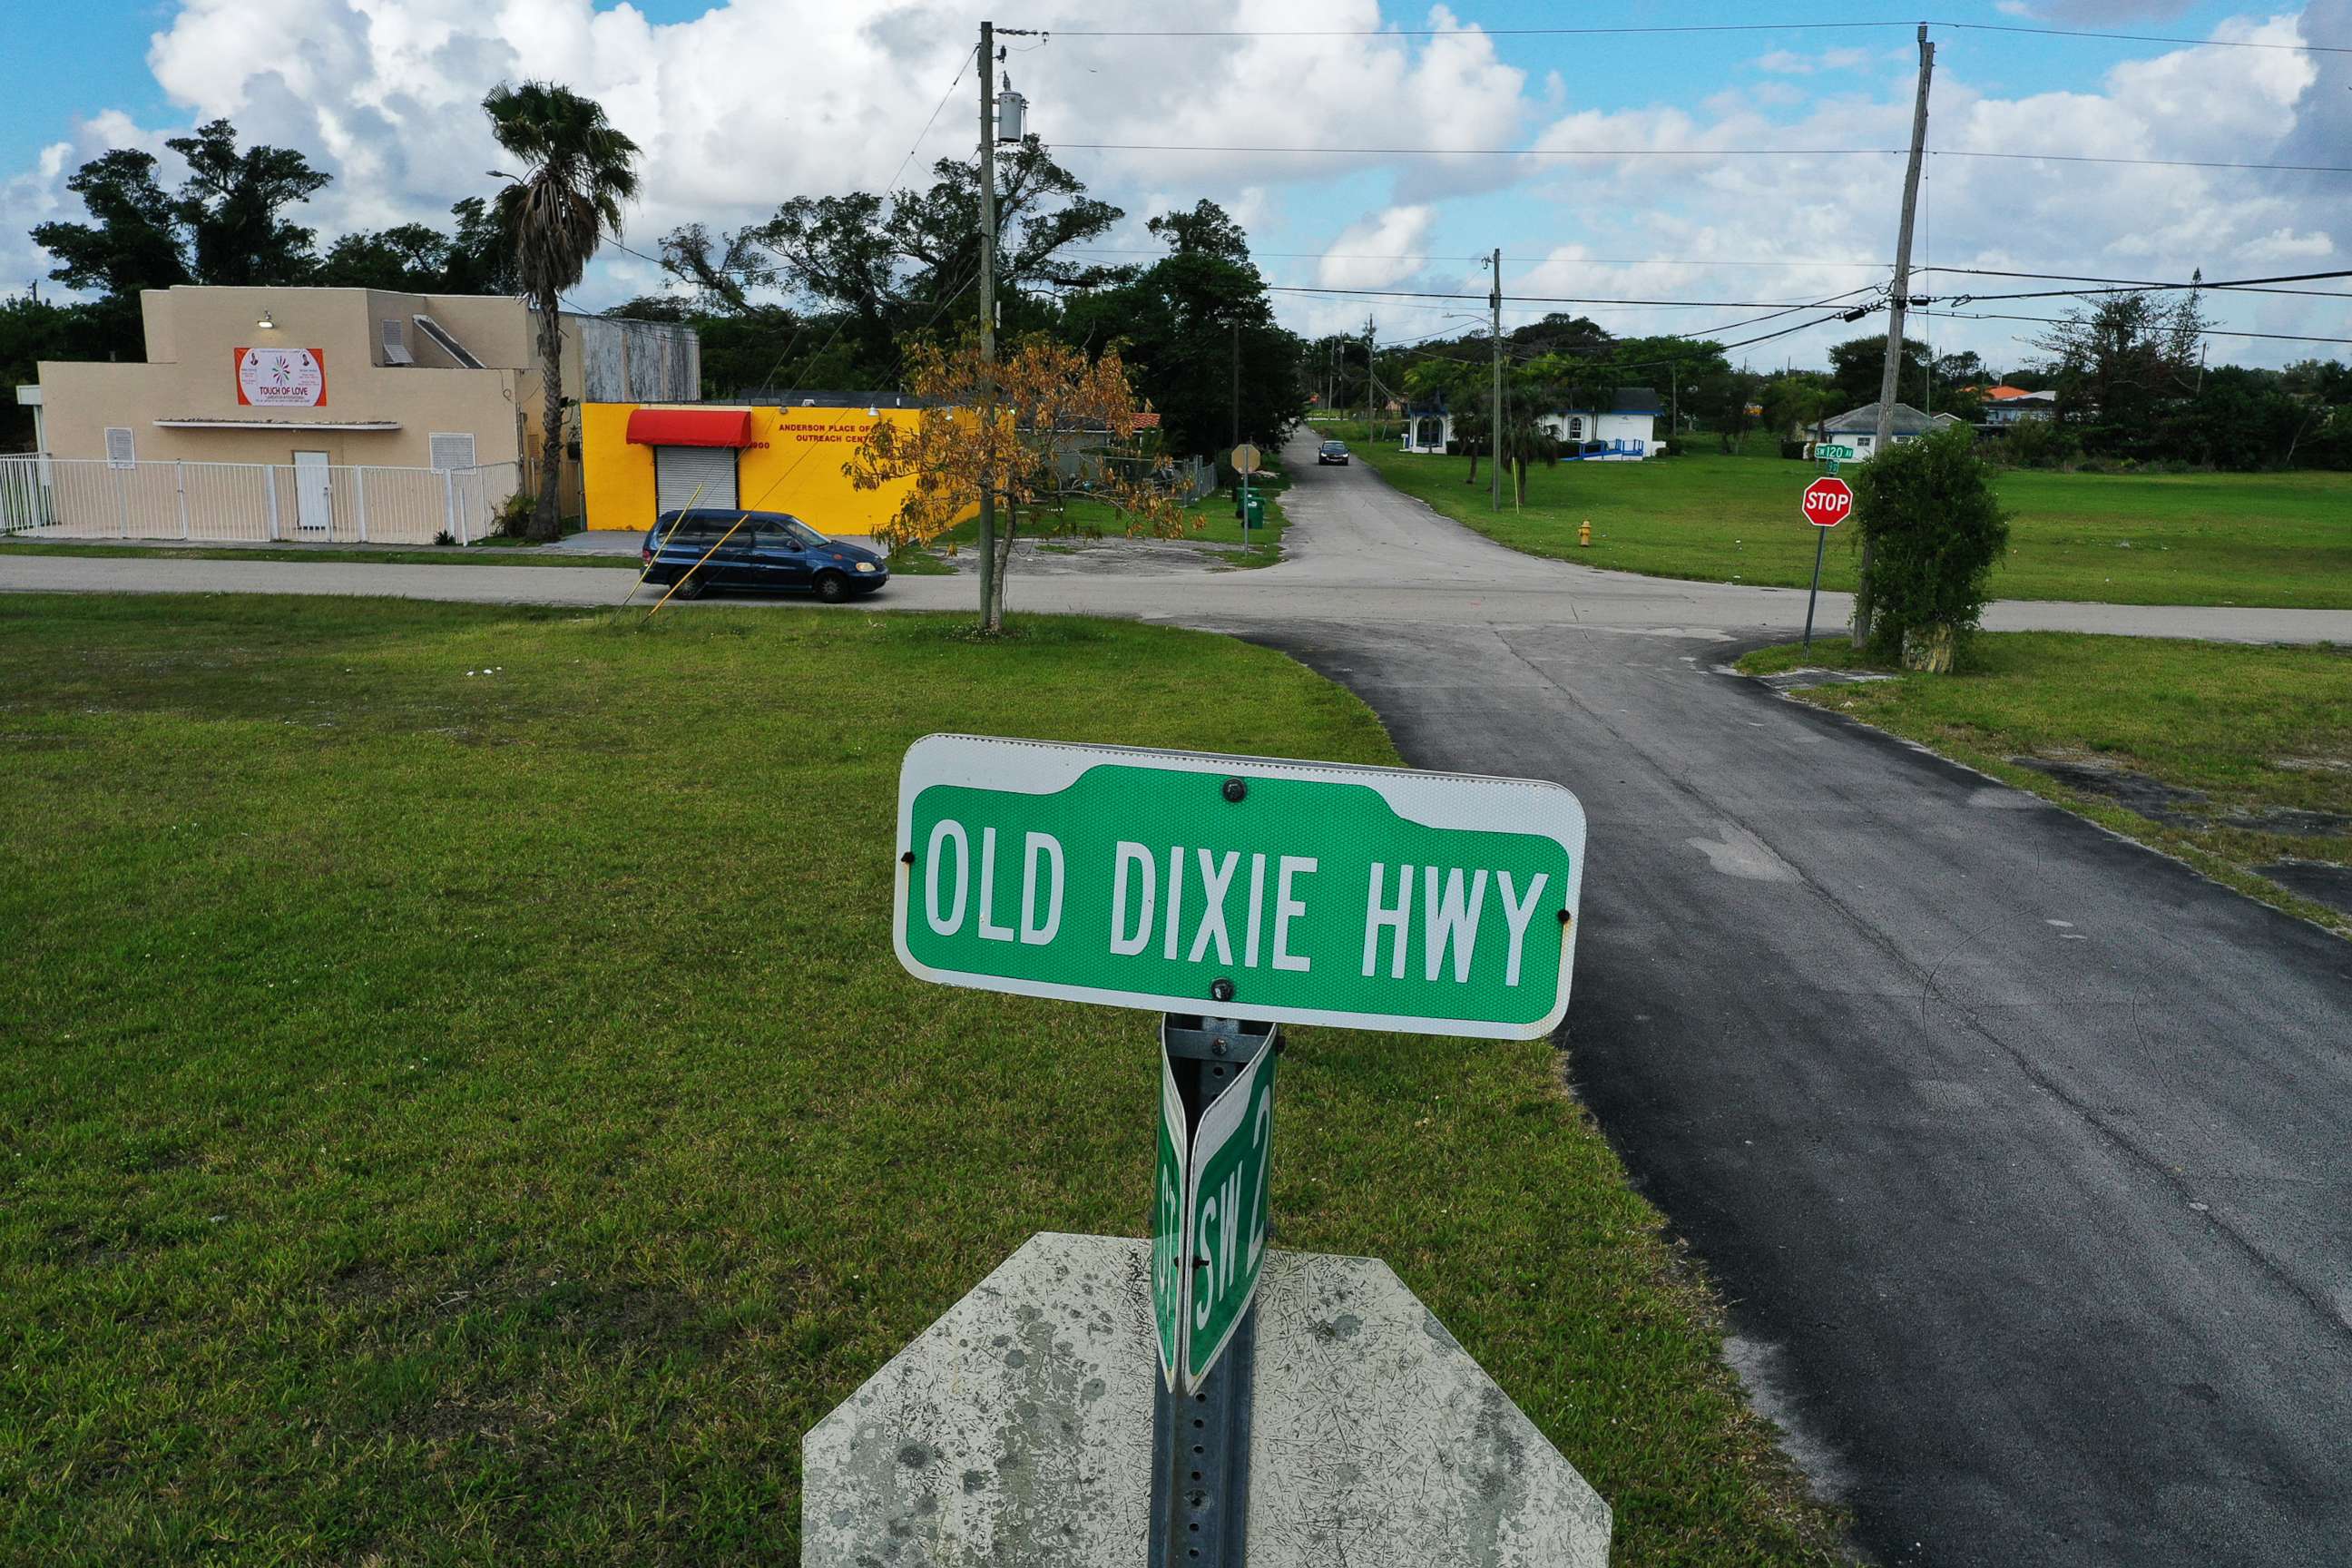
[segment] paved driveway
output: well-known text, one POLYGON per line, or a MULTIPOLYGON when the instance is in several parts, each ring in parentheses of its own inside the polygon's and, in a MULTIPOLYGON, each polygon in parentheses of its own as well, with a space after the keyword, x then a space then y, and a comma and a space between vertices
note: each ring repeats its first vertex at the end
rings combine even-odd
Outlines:
MULTIPOLYGON (((1016 609, 1081 609, 1221 627, 1291 650, 1370 700, 1414 765, 1559 779, 1580 793, 1592 818, 1580 974, 1563 1042, 1574 1079, 1642 1185, 1695 1246, 1731 1300, 1737 1357, 1815 1476, 1857 1508, 1864 1544, 1885 1562, 1952 1564, 2344 1563, 2352 1519, 2352 947, 2027 796, 1714 671, 1726 638, 1800 625, 1803 595, 1627 577, 1519 557, 1434 517, 1361 469, 1294 465, 1292 563, 1221 575, 1016 580, 1016 609)), ((0 558, 5 586, 382 593, 596 605, 620 596, 614 573, 533 569, 0 558)), ((1991 624, 2215 636, 2352 637, 2352 613, 1997 605, 1991 624)), ((969 607, 969 579, 902 579, 878 605, 969 607)))

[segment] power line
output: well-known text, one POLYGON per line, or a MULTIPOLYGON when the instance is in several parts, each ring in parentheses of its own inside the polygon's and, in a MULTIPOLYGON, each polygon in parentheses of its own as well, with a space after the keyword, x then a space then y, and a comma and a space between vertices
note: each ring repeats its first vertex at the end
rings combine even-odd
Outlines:
MULTIPOLYGON (((2252 331, 2216 328, 2199 328, 2198 331, 2200 336, 2220 336, 2275 341, 2335 344, 2352 344, 2352 339, 2283 333, 2252 331)), ((2048 326, 2067 324, 2063 318, 2045 318, 2003 313, 1948 310, 1935 313, 1952 319, 2006 321, 2034 323, 2048 326)))
POLYGON ((1938 21, 1928 24, 1933 26, 1964 30, 2120 41, 2160 43, 2189 47, 2245 48, 2307 53, 2352 54, 2352 47, 2305 43, 2292 44, 2251 40, 2232 40, 2146 35, 2091 30, 1962 22, 1938 21))
POLYGON ((1520 27, 1231 29, 1046 29, 1047 37, 1568 37, 1637 36, 1869 29, 1910 26, 1911 23, 1877 20, 1850 21, 1657 26, 1520 27))
MULTIPOLYGON (((1465 37, 1661 36, 1899 28, 1914 26, 1908 21, 1869 20, 1662 26, 1520 27, 1229 29, 1046 29, 1045 37, 1386 37, 1409 38, 1465 37)), ((1951 29, 2111 41, 2158 43, 2185 47, 2247 48, 2306 53, 2352 54, 2352 47, 2147 35, 2095 30, 1930 20, 1927 26, 1951 29)))
MULTIPOLYGON (((2338 291, 2259 287, 2246 281, 2222 282, 2192 281, 2187 284, 2171 284, 2157 280, 2096 276, 2057 274, 1948 266, 1932 266, 1920 268, 1922 272, 2129 286, 2153 289, 2227 289, 2236 292, 2273 294, 2326 298, 2347 298, 2352 295, 2338 291)), ((1978 299, 2029 298, 2032 295, 1974 295, 1978 299)), ((2339 277, 2352 274, 2309 274, 2313 277, 2339 277)), ((2063 292, 2092 292, 2095 290, 2058 291, 2063 292)))
POLYGON ((1969 295, 1959 298, 1990 301, 2167 291, 2213 290, 2226 292, 2294 293, 2310 297, 2352 298, 2352 294, 2336 291, 2274 289, 2260 287, 2266 284, 2331 279, 2352 277, 2352 271, 2339 270, 2238 280, 2193 281, 2183 283, 2123 283, 2118 286, 1969 295))
POLYGON ((2033 161, 2107 165, 2210 169, 2235 171, 2308 173, 2341 174, 2352 173, 2352 166, 2258 163, 2213 160, 2161 159, 2055 153, 2044 152, 2024 153, 1946 149, 1930 149, 1930 156, 2008 161, 2033 161))
MULTIPOLYGON (((1636 158, 1777 158, 1906 156, 1908 149, 1853 147, 1759 148, 1755 147, 1614 148, 1575 147, 1458 148, 1280 146, 1263 144, 1059 143, 1064 150, 1283 156, 1344 156, 1382 158, 1470 157, 1632 159, 1636 158)), ((2231 171, 2352 174, 2352 166, 2070 154, 2043 152, 2011 152, 1946 149, 1931 151, 1931 156, 1983 160, 2044 162, 2099 165, 2209 169, 2231 171)))
POLYGON ((1902 154, 1903 149, 1866 148, 1453 148, 1286 146, 1251 144, 1057 143, 1064 150, 1251 154, 1451 157, 1576 157, 1617 158, 1654 156, 1672 157, 1790 157, 1902 154))
MULTIPOLYGON (((1546 260, 1527 269, 1529 273, 1552 265, 1604 266, 1782 267, 1799 266, 1883 268, 1891 264, 1881 261, 1790 258, 1717 258, 1677 257, 1633 258, 1572 257, 1546 260)), ((1255 259, 1364 260, 1480 263, 1486 257, 1415 253, 1362 253, 1274 251, 1251 248, 1249 255, 1255 259)), ((1165 257, 1172 254, 1165 247, 1066 247, 1071 255, 1128 255, 1165 257)))
MULTIPOLYGON (((1816 301, 1771 301, 1696 300, 1628 299, 1606 297, 1527 296, 1506 294, 1505 301, 1527 304, 1556 304, 1758 309, 1788 310, 1811 308, 1816 301)), ((1294 285, 1266 285, 1268 291, 1344 296, 1363 296, 1454 300, 1486 300, 1488 294, 1429 290, 1341 288, 1294 285)))

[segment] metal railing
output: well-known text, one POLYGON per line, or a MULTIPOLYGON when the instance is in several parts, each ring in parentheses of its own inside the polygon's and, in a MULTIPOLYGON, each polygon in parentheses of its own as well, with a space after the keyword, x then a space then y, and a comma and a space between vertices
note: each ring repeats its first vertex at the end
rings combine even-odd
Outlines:
POLYGON ((432 543, 445 534, 459 545, 493 532, 499 511, 520 486, 519 465, 509 461, 460 469, 333 465, 257 464, 152 460, 128 463, 43 457, 0 457, 0 535, 59 539, 172 540, 196 542, 432 543))

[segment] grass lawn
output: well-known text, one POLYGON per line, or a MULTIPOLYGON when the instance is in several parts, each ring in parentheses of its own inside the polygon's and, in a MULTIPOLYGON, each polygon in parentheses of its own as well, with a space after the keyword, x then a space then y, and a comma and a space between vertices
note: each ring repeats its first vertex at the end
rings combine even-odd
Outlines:
MULTIPOLYGON (((355 599, 11 595, 0 600, 0 824, 12 864, 0 893, 10 952, 0 1003, 0 1560, 26 1563, 741 1563, 796 1561, 800 1435, 1035 1230, 1142 1233, 1157 1089, 1150 1016, 926 986, 898 970, 888 939, 895 772, 909 740, 942 729, 1389 763, 1394 753, 1371 714, 1340 689, 1261 648, 1170 628, 1035 617, 986 644, 953 617, 709 609, 670 617, 355 599)), ((1830 1562, 1837 1518, 1805 1499, 1721 1363, 1716 1308, 1561 1082, 1551 1047, 1301 1030, 1287 1062, 1275 1206, 1283 1246, 1385 1257, 1618 1510, 1618 1562, 1650 1564, 1830 1562)))
POLYGON ((637 572, 642 564, 635 553, 614 555, 551 551, 519 541, 481 541, 471 546, 447 546, 399 550, 360 547, 184 546, 25 542, 0 541, 0 562, 14 554, 113 558, 164 558, 283 562, 619 568, 637 572))
MULTIPOLYGON (((1209 552, 1236 567, 1258 567, 1278 562, 1287 521, 1280 499, 1288 483, 1281 474, 1269 469, 1270 484, 1253 483, 1253 489, 1265 497, 1265 525, 1244 531, 1229 489, 1214 491, 1184 512, 1184 542, 1213 548, 1209 552)), ((1063 510, 1024 510, 1020 537, 1038 542, 1038 548, 1057 553, 1069 548, 1055 542, 1073 533, 1115 539, 1127 534, 1126 516, 1106 502, 1083 499, 1070 501, 1063 510)), ((970 518, 937 538, 929 551, 904 551, 891 555, 893 572, 900 570, 901 558, 927 562, 932 570, 948 570, 933 552, 961 552, 978 550, 978 521, 970 518)))
MULTIPOLYGON (((2179 856, 2210 875, 2351 936, 2352 917, 2303 899, 2257 869, 2289 858, 2352 867, 2352 647, 2284 647, 2064 634, 1982 634, 1970 642, 1961 671, 1948 676, 1905 675, 1892 681, 1811 688, 1800 697, 1905 736, 2179 856), (2011 761, 2021 756, 2128 771, 2207 798, 2146 803, 2158 816, 2130 808, 2106 791, 2079 787, 2011 761), (2347 819, 2333 836, 2285 831, 2286 813, 2326 813, 2347 819)), ((1791 643, 1748 656, 1739 668, 1761 675, 1802 666, 1864 667, 1843 638, 1817 639, 1809 658, 1791 643)))
MULTIPOLYGON (((1997 489, 2013 516, 2011 553, 1992 579, 1997 597, 2126 603, 2352 608, 2352 474, 2309 471, 2266 474, 2097 475, 2017 469, 2001 471, 1997 489)), ((1772 457, 1726 457, 1706 451, 1640 463, 1570 463, 1531 470, 1525 510, 1492 512, 1484 465, 1476 487, 1466 484, 1467 458, 1401 454, 1391 439, 1355 443, 1355 451, 1398 488, 1509 547, 1599 567, 1664 576, 1801 587, 1810 583, 1815 541, 1797 505, 1817 466, 1772 457), (1592 521, 1593 545, 1577 545, 1578 524, 1592 521)), ((1822 584, 1840 590, 1853 586, 1857 530, 1844 526, 1829 539, 1822 584)))

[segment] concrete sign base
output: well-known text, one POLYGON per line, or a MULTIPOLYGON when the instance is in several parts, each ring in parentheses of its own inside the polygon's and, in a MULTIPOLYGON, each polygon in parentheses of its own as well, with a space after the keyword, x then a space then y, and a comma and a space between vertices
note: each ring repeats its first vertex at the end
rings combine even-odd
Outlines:
MULTIPOLYGON (((1134 1568, 1147 1558, 1154 1387, 1159 1377, 1147 1241, 1046 1233, 1033 1238, 804 1437, 803 1568, 956 1568, 982 1563, 1134 1568)), ((1600 1568, 1608 1562, 1612 1511, 1386 1265, 1374 1259, 1269 1252, 1259 1293, 1247 1535, 1251 1568, 1600 1568)))

